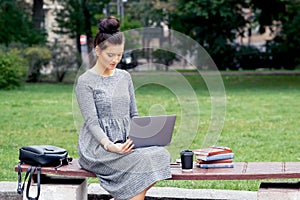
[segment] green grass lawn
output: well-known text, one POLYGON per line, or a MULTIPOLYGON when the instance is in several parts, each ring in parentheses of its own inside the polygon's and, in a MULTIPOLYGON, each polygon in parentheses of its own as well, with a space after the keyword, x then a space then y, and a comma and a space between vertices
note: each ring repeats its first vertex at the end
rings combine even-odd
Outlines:
MULTIPOLYGON (((271 76, 263 75, 261 76, 223 76, 226 94, 226 115, 222 132, 218 138, 217 145, 225 145, 231 147, 235 154, 234 161, 293 161, 300 162, 299 123, 300 76, 271 76)), ((18 150, 21 146, 37 144, 50 144, 66 148, 72 157, 77 158, 77 144, 78 132, 74 124, 72 108, 72 100, 73 84, 26 84, 22 89, 10 91, 0 91, 0 154, 0 181, 17 181, 17 175, 13 170, 14 165, 18 162, 18 150)), ((201 76, 185 76, 191 89, 187 93, 186 88, 180 87, 180 83, 175 80, 163 85, 159 84, 144 84, 136 90, 137 103, 140 115, 157 114, 177 114, 178 118, 175 128, 175 138, 188 133, 188 127, 197 128, 187 141, 185 148, 200 148, 211 121, 211 99, 206 85, 201 76), (197 103, 188 95, 194 92, 197 103), (190 120, 187 121, 182 117, 184 113, 190 120), (199 106, 199 110, 195 109, 195 105, 199 106), (176 91, 169 88, 176 87, 176 91)), ((190 188, 203 188, 249 190, 257 190, 261 181, 160 181, 157 186, 172 186, 190 188)), ((175 142, 171 151, 173 157, 184 148, 175 142)), ((157 80, 173 80, 167 76, 162 77, 156 76, 151 79, 153 83, 157 80)), ((141 83, 146 77, 138 76, 133 78, 135 84, 141 83)), ((98 182, 95 178, 89 182, 98 182)))

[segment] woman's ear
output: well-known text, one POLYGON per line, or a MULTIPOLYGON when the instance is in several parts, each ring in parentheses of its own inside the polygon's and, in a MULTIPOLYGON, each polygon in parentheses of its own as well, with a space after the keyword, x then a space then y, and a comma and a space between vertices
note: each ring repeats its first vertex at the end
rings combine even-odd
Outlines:
POLYGON ((95 51, 97 58, 100 54, 100 50, 98 46, 95 47, 95 51))

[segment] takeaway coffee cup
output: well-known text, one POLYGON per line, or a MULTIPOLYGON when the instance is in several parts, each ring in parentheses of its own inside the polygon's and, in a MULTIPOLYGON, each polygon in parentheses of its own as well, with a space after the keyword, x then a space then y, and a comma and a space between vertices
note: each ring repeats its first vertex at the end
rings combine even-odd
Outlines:
POLYGON ((194 153, 192 151, 188 150, 185 150, 180 153, 181 159, 182 171, 192 171, 193 167, 193 157, 194 153))

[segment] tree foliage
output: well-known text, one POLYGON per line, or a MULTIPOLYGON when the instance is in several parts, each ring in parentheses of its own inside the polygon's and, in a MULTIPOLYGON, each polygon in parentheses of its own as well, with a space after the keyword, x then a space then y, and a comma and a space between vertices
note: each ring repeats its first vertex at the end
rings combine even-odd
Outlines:
POLYGON ((287 1, 279 0, 263 0, 265 1, 257 0, 251 0, 250 2, 250 6, 255 13, 255 18, 257 22, 258 22, 260 26, 259 31, 261 33, 265 33, 266 29, 270 27, 272 33, 272 26, 274 25, 274 21, 282 21, 282 22, 286 20, 286 16, 287 12, 286 7, 287 1))
POLYGON ((109 0, 97 1, 99 0, 56 0, 61 6, 61 8, 57 8, 55 11, 57 25, 54 29, 54 32, 60 34, 67 34, 71 38, 76 39, 76 43, 78 52, 81 53, 80 44, 80 35, 84 33, 87 37, 87 40, 89 45, 89 49, 91 49, 92 39, 92 25, 96 25, 97 21, 96 16, 102 15, 104 6, 109 0))
POLYGON ((206 49, 216 63, 219 69, 223 69, 232 63, 232 59, 234 54, 234 48, 231 44, 235 39, 237 35, 241 35, 247 22, 243 16, 243 9, 244 0, 221 0, 217 1, 209 0, 178 0, 175 11, 170 14, 169 26, 173 29, 183 33, 193 38, 206 49))
POLYGON ((140 22, 142 27, 146 27, 161 26, 161 23, 167 21, 167 17, 169 13, 168 11, 172 8, 171 3, 167 0, 160 0, 162 1, 156 0, 152 1, 146 0, 137 0, 133 1, 133 0, 125 4, 126 14, 127 18, 131 21, 138 21, 140 22))
POLYGON ((4 44, 7 46, 12 42, 20 42, 29 45, 29 46, 37 44, 46 44, 46 35, 45 31, 41 29, 37 29, 33 27, 33 22, 32 22, 30 5, 23 0, 2 0, 0 3, 0 43, 4 44))
MULTIPOLYGON (((267 41, 266 47, 275 68, 286 68, 291 69, 300 64, 300 38, 300 0, 217 0, 131 0, 124 4, 125 12, 125 16, 121 23, 121 28, 124 32, 129 29, 141 27, 160 27, 163 23, 170 28, 185 34, 194 39, 206 49, 216 63, 219 69, 231 68, 237 48, 235 41, 237 37, 246 35, 247 28, 254 23, 259 25, 259 32, 264 33, 268 28, 274 36, 274 39, 267 41), (245 18, 244 8, 249 8, 253 14, 252 18, 245 18)), ((29 4, 24 0, 0 0, 0 44, 4 44, 7 47, 16 42, 23 43, 27 47, 44 44, 46 43, 46 34, 42 27, 43 13, 41 9, 43 4, 43 0, 33 0, 33 5, 29 4)), ((84 33, 87 37, 88 44, 92 44, 92 37, 96 32, 97 19, 104 17, 103 9, 110 1, 112 8, 116 9, 116 4, 117 0, 105 0, 101 1, 95 0, 51 0, 59 2, 60 8, 55 11, 57 25, 53 29, 56 33, 65 34, 76 40, 77 47, 77 51, 81 52, 80 43, 80 35, 84 33)), ((89 45, 89 52, 93 46, 89 45)))
POLYGON ((256 19, 260 25, 260 32, 263 33, 268 27, 271 31, 271 34, 273 34, 274 38, 273 40, 267 41, 266 45, 267 51, 272 57, 272 64, 274 68, 296 69, 294 68, 300 64, 300 1, 298 0, 270 0, 264 1, 252 0, 251 4, 256 14, 256 19), (278 31, 273 31, 277 29, 278 31))

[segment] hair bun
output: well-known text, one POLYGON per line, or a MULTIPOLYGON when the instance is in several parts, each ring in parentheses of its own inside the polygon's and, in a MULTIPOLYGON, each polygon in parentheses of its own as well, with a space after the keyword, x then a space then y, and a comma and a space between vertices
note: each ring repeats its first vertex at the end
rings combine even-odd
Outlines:
POLYGON ((104 19, 103 19, 99 21, 98 28, 100 33, 113 34, 119 32, 120 23, 118 19, 116 17, 112 16, 109 17, 104 19))

